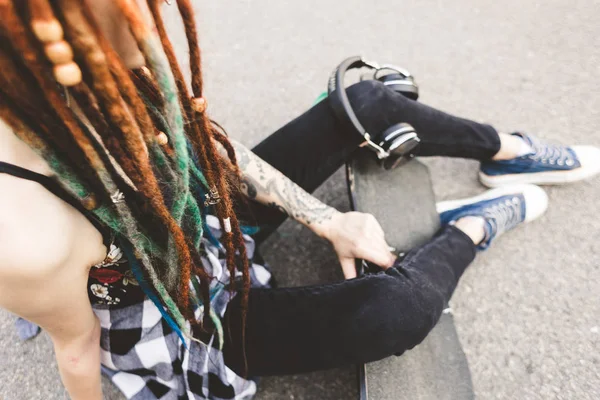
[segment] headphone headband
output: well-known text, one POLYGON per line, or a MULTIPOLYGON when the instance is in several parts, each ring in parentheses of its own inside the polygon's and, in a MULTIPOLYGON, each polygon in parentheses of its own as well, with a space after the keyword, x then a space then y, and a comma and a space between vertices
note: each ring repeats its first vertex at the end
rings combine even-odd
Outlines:
POLYGON ((375 152, 379 160, 385 160, 382 165, 387 169, 392 169, 404 162, 411 155, 411 151, 417 146, 420 141, 413 127, 405 123, 394 124, 383 132, 372 137, 361 123, 354 111, 348 97, 344 83, 344 77, 348 70, 362 68, 368 68, 375 71, 374 78, 393 90, 414 100, 418 98, 418 88, 413 78, 409 72, 393 65, 380 65, 374 62, 370 62, 359 56, 355 56, 346 59, 335 69, 329 78, 328 85, 329 103, 338 120, 350 123, 365 141, 359 146, 366 147, 375 152), (396 74, 389 74, 378 77, 379 72, 385 70, 392 71, 396 74))
POLYGON ((330 99, 330 103, 337 117, 343 119, 348 120, 360 134, 364 137, 365 141, 364 145, 368 146, 377 153, 379 159, 387 158, 390 154, 380 146, 371 140, 371 136, 362 125, 353 111, 351 104, 347 95, 344 83, 344 76, 348 70, 366 67, 377 70, 381 67, 376 63, 367 61, 359 56, 348 58, 341 63, 332 74, 329 79, 328 86, 328 92, 330 99))
POLYGON ((362 57, 358 56, 353 56, 355 57, 350 57, 343 61, 332 73, 329 79, 328 88, 328 94, 330 94, 334 91, 339 87, 343 87, 343 78, 347 71, 352 69, 356 69, 365 67, 376 70, 383 69, 377 63, 368 61, 362 57))

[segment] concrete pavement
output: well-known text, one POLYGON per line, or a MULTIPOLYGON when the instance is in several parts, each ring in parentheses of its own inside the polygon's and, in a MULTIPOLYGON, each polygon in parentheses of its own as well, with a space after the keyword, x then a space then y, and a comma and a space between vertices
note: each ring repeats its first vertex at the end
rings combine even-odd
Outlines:
MULTIPOLYGON (((196 2, 201 28, 207 90, 211 115, 225 126, 231 135, 251 146, 308 107, 325 86, 329 71, 346 56, 360 53, 379 61, 399 64, 413 72, 421 85, 422 101, 449 112, 490 123, 504 131, 519 129, 562 143, 590 143, 600 146, 600 23, 600 1, 594 0, 501 1, 477 0, 399 2, 386 0, 376 2, 320 0, 290 1, 245 0, 234 2, 196 2)), ((548 189, 551 207, 542 219, 502 237, 469 268, 452 300, 459 335, 470 363, 475 391, 479 399, 600 399, 600 256, 600 201, 600 177, 585 183, 548 189)), ((0 400, 65 399, 46 335, 27 343, 18 343, 12 327, 12 317, 0 311, 0 400)), ((268 258, 282 284, 301 284, 341 278, 329 249, 305 229, 288 222, 268 244, 268 258), (313 264, 309 275, 304 265, 313 264)), ((352 399, 354 368, 292 378, 264 379, 260 399, 352 399)), ((434 158, 428 160, 439 200, 475 194, 484 190, 476 181, 477 162, 434 158)), ((316 193, 320 198, 347 210, 343 177, 339 172, 316 193)), ((180 32, 177 41, 180 54, 186 54, 180 32)), ((169 23, 177 29, 175 16, 169 23)))

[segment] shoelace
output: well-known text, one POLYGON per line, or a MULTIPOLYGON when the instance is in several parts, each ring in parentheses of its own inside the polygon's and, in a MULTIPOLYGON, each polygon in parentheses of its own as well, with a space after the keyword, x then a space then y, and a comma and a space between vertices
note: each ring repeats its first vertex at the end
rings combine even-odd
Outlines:
POLYGON ((566 147, 558 145, 552 145, 540 143, 538 140, 530 136, 530 138, 534 152, 528 157, 531 159, 546 164, 564 166, 562 165, 573 166, 575 162, 571 154, 566 147))
POLYGON ((524 216, 522 214, 521 200, 517 196, 492 204, 484 210, 484 214, 491 226, 493 232, 497 235, 512 228, 522 221, 524 216))

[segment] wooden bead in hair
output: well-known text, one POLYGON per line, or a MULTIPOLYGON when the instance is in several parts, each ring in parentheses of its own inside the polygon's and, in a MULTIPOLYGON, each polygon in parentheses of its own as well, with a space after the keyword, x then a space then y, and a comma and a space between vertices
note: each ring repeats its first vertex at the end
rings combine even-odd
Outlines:
POLYGON ((41 42, 46 43, 61 41, 64 35, 62 25, 56 17, 53 10, 50 0, 28 0, 28 9, 31 27, 34 34, 41 42))
POLYGON ((76 63, 71 61, 67 63, 63 64, 56 65, 53 70, 56 81, 60 84, 66 86, 73 86, 79 84, 82 80, 82 73, 79 67, 76 63))
POLYGON ((44 43, 48 43, 60 41, 62 40, 64 35, 62 26, 59 21, 55 19, 49 20, 33 20, 31 24, 32 30, 37 39, 44 43))
POLYGON ((66 41, 62 40, 60 41, 54 42, 46 45, 44 49, 47 57, 53 64, 65 64, 73 61, 73 51, 70 45, 66 41))
POLYGON ((98 207, 98 203, 95 195, 93 194, 89 194, 81 200, 81 202, 83 206, 86 210, 91 211, 97 208, 98 207))
POLYGON ((147 77, 152 78, 152 74, 149 68, 145 66, 143 66, 140 68, 143 74, 147 77))
POLYGON ((191 100, 191 105, 193 110, 199 113, 203 113, 206 109, 207 108, 207 104, 206 100, 202 97, 192 97, 191 100))
POLYGON ((162 146, 168 144, 168 139, 167 135, 163 132, 162 131, 158 133, 156 137, 157 143, 162 146))

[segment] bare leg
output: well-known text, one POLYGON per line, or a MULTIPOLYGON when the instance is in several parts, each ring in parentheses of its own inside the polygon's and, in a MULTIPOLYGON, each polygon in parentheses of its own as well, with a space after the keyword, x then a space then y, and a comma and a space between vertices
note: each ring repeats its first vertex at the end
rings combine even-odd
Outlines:
POLYGON ((455 223, 455 227, 465 233, 476 245, 482 242, 485 237, 485 231, 484 227, 485 221, 482 217, 469 216, 461 218, 455 223))
POLYGON ((511 135, 503 133, 499 133, 500 140, 501 146, 500 150, 491 158, 494 160, 507 160, 512 159, 520 155, 522 147, 526 145, 521 138, 511 135))

